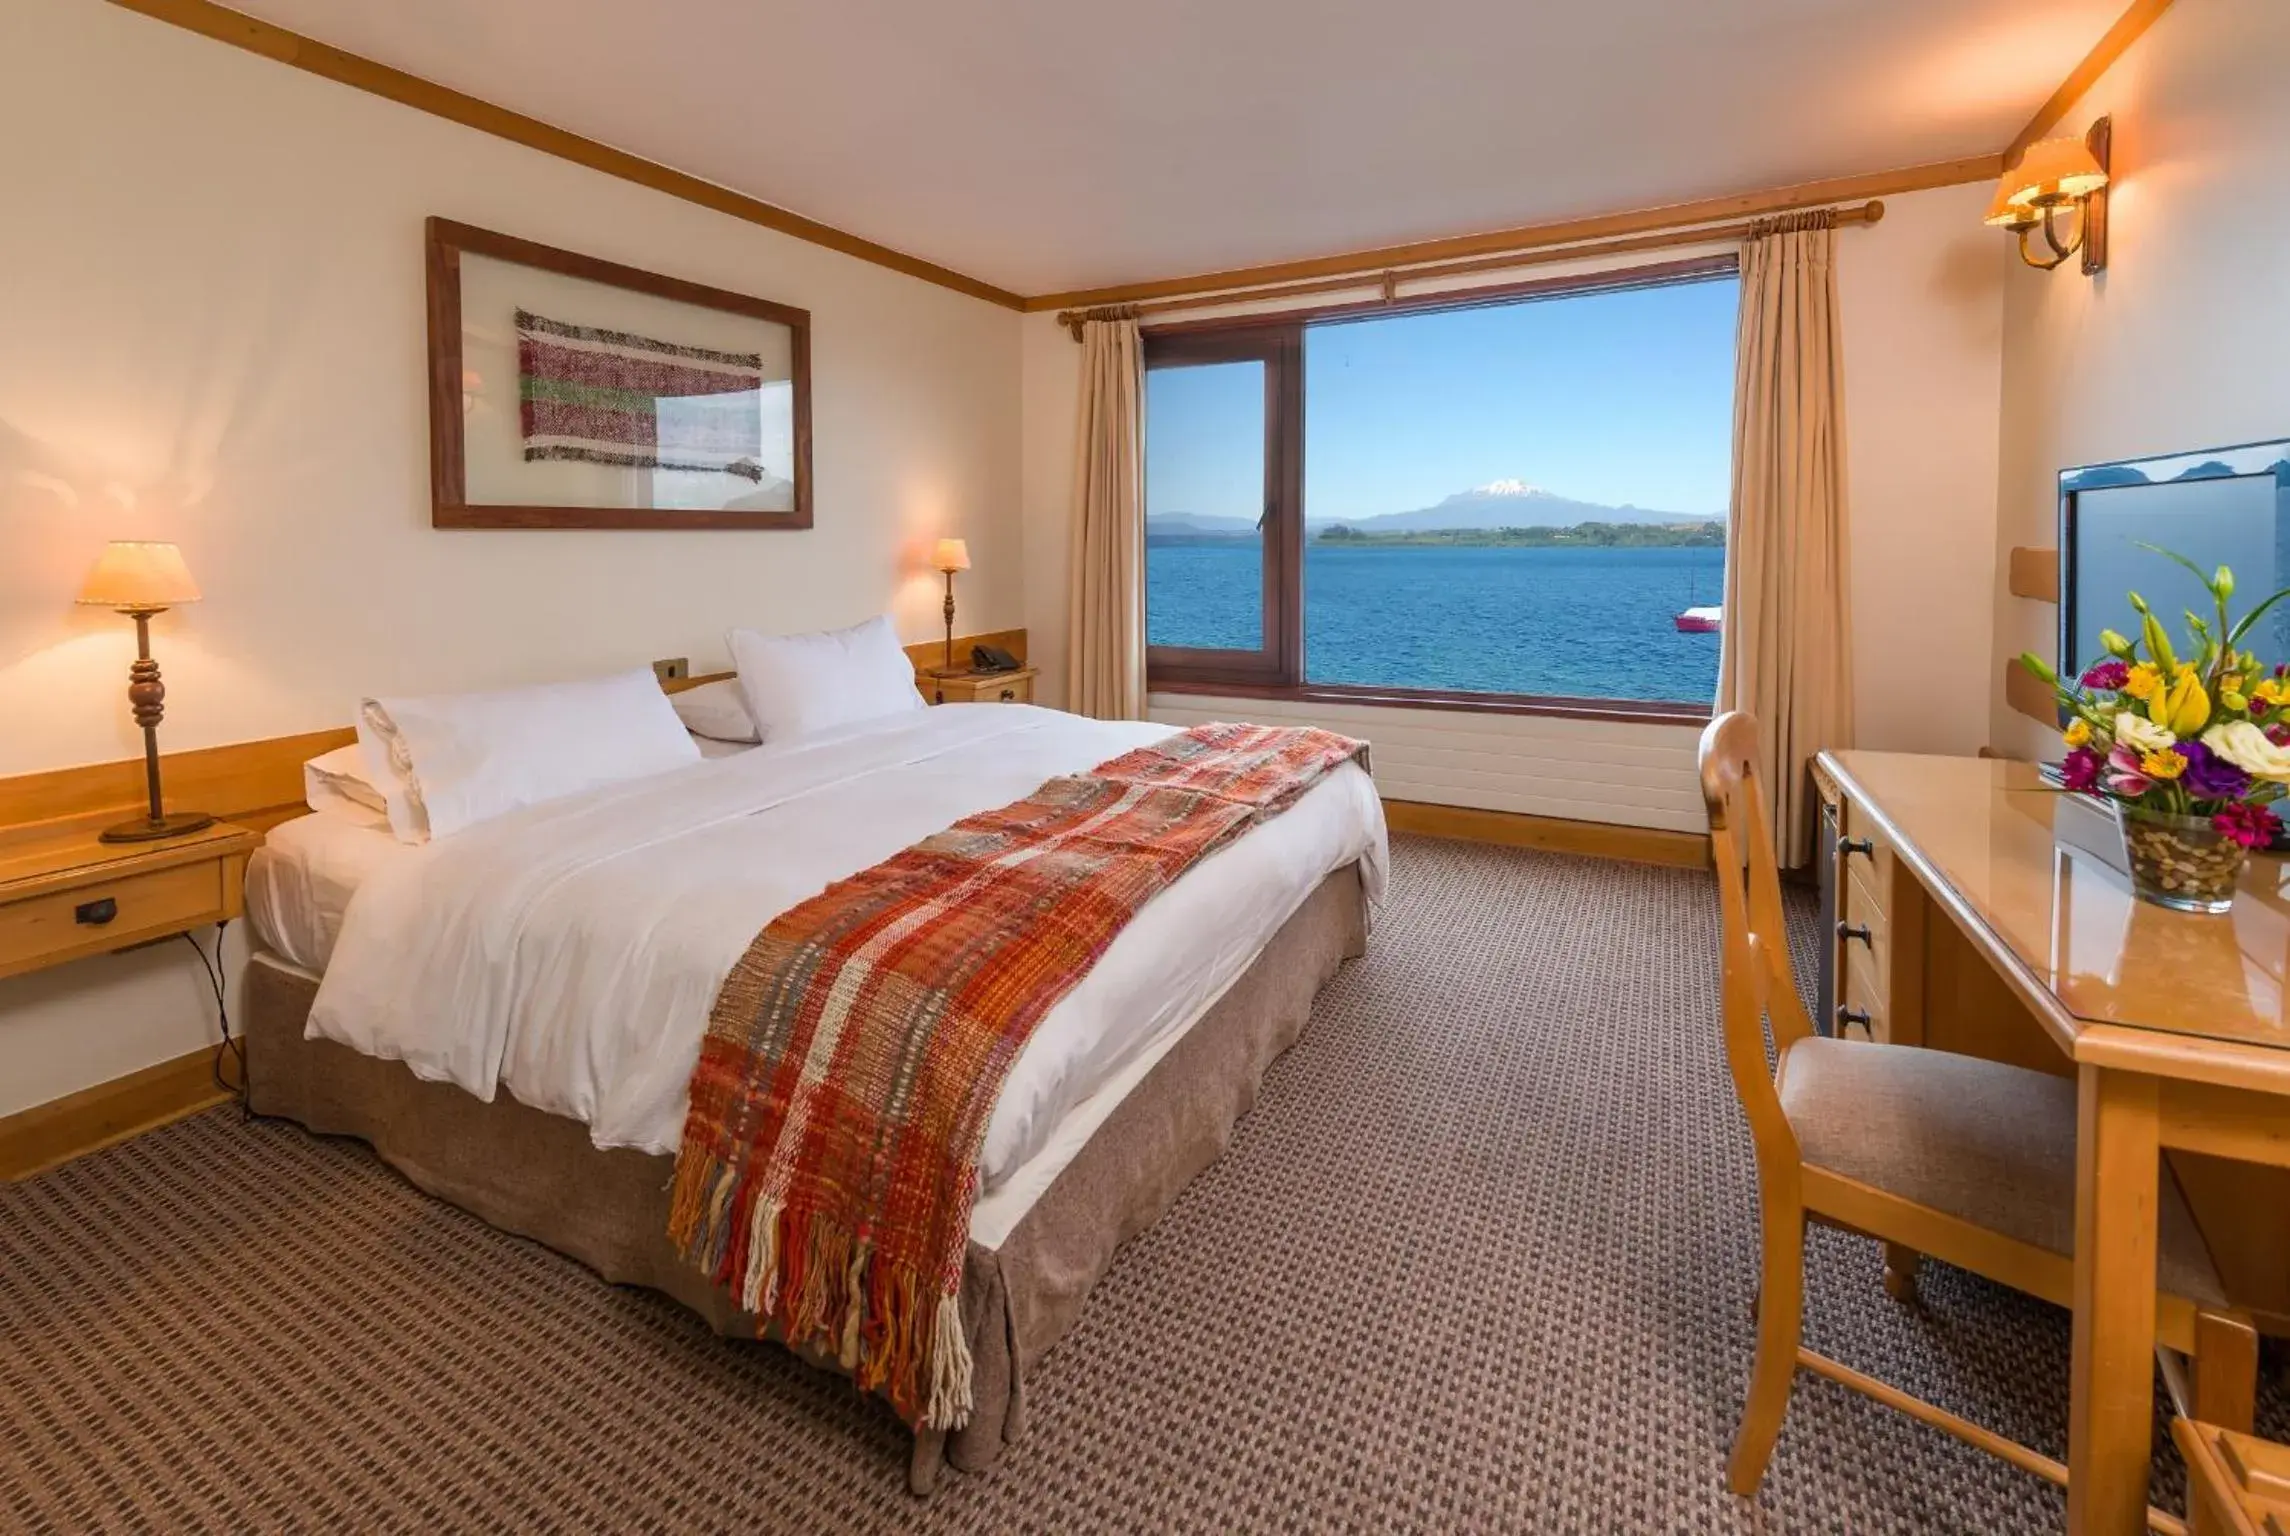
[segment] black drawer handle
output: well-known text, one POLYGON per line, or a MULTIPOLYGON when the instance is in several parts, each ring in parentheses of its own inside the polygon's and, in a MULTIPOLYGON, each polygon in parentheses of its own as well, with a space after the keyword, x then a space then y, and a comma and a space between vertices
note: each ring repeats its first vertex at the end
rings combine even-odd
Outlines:
POLYGON ((1839 941, 1849 941, 1856 940, 1873 949, 1873 937, 1871 929, 1865 925, 1858 925, 1840 920, 1835 927, 1839 941))
POLYGON ((1014 701, 1016 696, 1014 689, 1006 688, 1000 691, 999 697, 1001 701, 1014 701))
POLYGON ((1873 857, 1874 847, 1872 840, 1840 837, 1836 846, 1839 857, 1848 857, 1856 854, 1873 857))
POLYGON ((116 898, 107 897, 80 904, 74 908, 75 921, 83 925, 100 927, 111 923, 119 913, 116 898))
POLYGON ((1870 1014, 1864 1010, 1841 1006, 1836 1009, 1836 1019, 1840 1035, 1851 1026, 1857 1024, 1873 1038, 1870 1014))

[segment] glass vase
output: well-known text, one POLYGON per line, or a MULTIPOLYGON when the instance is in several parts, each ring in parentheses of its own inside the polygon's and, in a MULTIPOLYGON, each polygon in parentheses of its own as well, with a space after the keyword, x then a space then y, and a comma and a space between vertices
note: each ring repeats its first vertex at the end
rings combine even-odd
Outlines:
POLYGON ((2134 893, 2143 900, 2179 911, 2218 914, 2231 910, 2238 879, 2249 857, 2246 848, 2215 830, 2208 817, 2175 815, 2116 801, 2116 809, 2134 893))

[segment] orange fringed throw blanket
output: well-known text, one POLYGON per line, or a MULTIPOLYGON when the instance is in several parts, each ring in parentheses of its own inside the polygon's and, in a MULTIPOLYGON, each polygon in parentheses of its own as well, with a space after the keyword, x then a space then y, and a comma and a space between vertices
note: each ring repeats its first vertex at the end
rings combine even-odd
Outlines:
POLYGON ((1318 730, 1216 724, 1197 728, 1042 787, 1019 803, 967 819, 774 918, 730 973, 716 1001, 696 1072, 674 1182, 670 1235, 684 1254, 789 1343, 834 1354, 863 1389, 883 1392, 910 1425, 959 1428, 971 1411, 970 1355, 957 1302, 984 1137, 1005 1077, 1033 1031, 1148 900, 1205 856, 1288 806, 1340 764, 1365 755, 1365 744, 1318 730))

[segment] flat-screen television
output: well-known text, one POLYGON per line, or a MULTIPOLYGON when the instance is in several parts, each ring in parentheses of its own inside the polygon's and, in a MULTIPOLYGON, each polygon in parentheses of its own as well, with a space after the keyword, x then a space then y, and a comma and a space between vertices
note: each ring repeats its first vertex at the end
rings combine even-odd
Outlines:
MULTIPOLYGON (((2290 582, 2290 440, 2067 469, 2060 477, 2060 672, 2067 677, 2102 657, 2098 634, 2109 627, 2135 636, 2136 619, 2125 594, 2139 592, 2183 649, 2186 609, 2213 619, 2216 606, 2192 573, 2145 545, 2181 554, 2205 571, 2227 564, 2235 575, 2234 618, 2290 582)), ((2290 598, 2268 611, 2242 643, 2268 663, 2290 661, 2290 598)))

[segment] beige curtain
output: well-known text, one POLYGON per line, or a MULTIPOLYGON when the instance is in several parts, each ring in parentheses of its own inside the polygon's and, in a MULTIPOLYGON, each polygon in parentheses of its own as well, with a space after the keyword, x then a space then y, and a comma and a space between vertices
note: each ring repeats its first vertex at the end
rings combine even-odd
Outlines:
POLYGON ((1851 744, 1851 669, 1843 362, 1834 269, 1834 214, 1825 210, 1760 222, 1742 248, 1732 497, 1718 707, 1746 711, 1757 720, 1777 858, 1788 867, 1803 866, 1813 855, 1813 801, 1808 768, 1815 753, 1851 744))
POLYGON ((1142 438, 1142 344, 1134 314, 1121 317, 1088 319, 1082 325, 1080 406, 1078 416, 1068 640, 1068 709, 1100 719, 1140 719, 1145 709, 1144 552, 1142 438))

